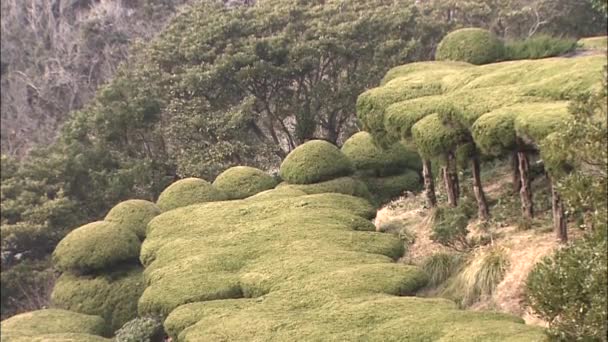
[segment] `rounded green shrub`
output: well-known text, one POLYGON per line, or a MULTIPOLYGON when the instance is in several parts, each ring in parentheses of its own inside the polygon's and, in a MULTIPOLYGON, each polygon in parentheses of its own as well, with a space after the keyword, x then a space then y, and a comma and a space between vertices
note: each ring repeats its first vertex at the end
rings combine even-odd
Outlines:
POLYGON ((280 167, 280 175, 282 179, 292 184, 308 184, 315 183, 353 174, 353 167, 351 161, 334 145, 328 142, 321 140, 312 140, 301 145, 296 148, 285 158, 280 167))
POLYGON ((447 60, 452 61, 460 61, 478 65, 490 63, 498 61, 502 59, 504 54, 504 44, 499 38, 487 30, 476 28, 465 28, 451 32, 442 39, 437 48, 435 59, 439 61, 447 60))
POLYGON ((437 114, 433 114, 423 118, 412 127, 412 135, 420 154, 426 158, 431 158, 443 155, 446 152, 454 150, 458 144, 464 140, 465 132, 461 129, 454 127, 450 127, 442 122, 437 114))
POLYGON ((225 200, 226 199, 225 195, 215 188, 208 182, 202 179, 196 178, 187 178, 175 182, 165 189, 160 195, 156 204, 163 212, 166 211, 194 204, 201 203, 225 200))
POLYGON ((164 339, 164 331, 162 321, 159 317, 150 317, 148 316, 134 319, 126 323, 115 333, 115 342, 162 342, 164 339))
POLYGON ((415 191, 419 190, 421 186, 421 182, 419 174, 411 170, 408 170, 402 174, 385 177, 367 177, 362 179, 366 183, 370 193, 377 203, 385 203, 399 196, 406 191, 415 191))
POLYGON ((66 237, 59 242, 53 254, 53 262, 60 270, 65 271, 69 270, 78 273, 85 273, 106 268, 122 262, 139 259, 140 242, 135 233, 114 223, 103 221, 92 222, 70 232, 66 237))
POLYGON ((61 275, 57 281, 51 296, 52 306, 85 314, 102 316, 105 320, 107 331, 114 332, 127 322, 137 317, 137 307, 138 301, 145 288, 143 269, 139 266, 125 267, 106 274, 96 275, 75 275, 68 272, 61 275))
POLYGON ((28 312, 11 317, 1 322, 0 329, 2 336, 0 340, 5 341, 18 340, 20 336, 25 341, 32 341, 33 337, 39 335, 72 333, 98 335, 102 335, 106 332, 104 320, 98 316, 85 314, 59 309, 45 309, 28 312))
POLYGON ((151 219, 160 214, 160 210, 154 203, 144 200, 134 199, 121 202, 112 208, 106 216, 104 220, 109 222, 113 222, 131 230, 142 240, 145 238, 146 232, 146 226, 151 219))
POLYGON ((276 189, 283 189, 285 188, 298 190, 308 194, 335 193, 339 193, 363 198, 371 200, 371 196, 365 183, 357 179, 350 177, 342 177, 332 180, 311 184, 297 184, 281 183, 276 189))
POLYGON ((220 191, 227 195, 227 199, 242 199, 256 194, 260 192, 274 188, 276 185, 276 180, 272 176, 257 168, 246 166, 236 166, 228 169, 223 172, 217 177, 213 183, 213 186, 220 191))
POLYGON ((399 143, 391 145, 388 149, 384 149, 377 145, 372 136, 367 132, 358 132, 346 140, 341 150, 352 162, 354 166, 357 170, 371 170, 381 176, 386 176, 402 172, 404 168, 417 169, 421 169, 421 162, 419 156, 414 152, 407 149, 403 144, 399 143))

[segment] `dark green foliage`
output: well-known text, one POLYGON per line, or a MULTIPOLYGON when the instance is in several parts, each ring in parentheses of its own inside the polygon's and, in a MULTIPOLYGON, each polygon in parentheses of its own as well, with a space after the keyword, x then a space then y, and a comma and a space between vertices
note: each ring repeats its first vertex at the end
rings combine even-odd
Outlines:
MULTIPOLYGON (((90 335, 101 335, 105 333, 104 321, 101 317, 57 309, 47 309, 29 312, 14 316, 1 322, 0 329, 3 341, 35 341, 37 336, 53 334, 67 334, 71 333, 82 334, 90 334, 89 341, 98 341, 95 337, 90 335)), ((77 341, 87 341, 81 337, 77 341)))
POLYGON ((377 145, 372 136, 367 132, 358 132, 345 141, 341 150, 353 163, 356 170, 361 171, 368 171, 375 176, 388 176, 402 173, 404 169, 421 170, 421 161, 417 153, 408 149, 402 143, 396 143, 385 149, 377 145))
POLYGON ((275 179, 270 175, 256 168, 245 166, 235 166, 224 171, 213 181, 213 186, 227 196, 227 199, 242 199, 256 194, 260 192, 274 188, 277 184, 275 179))
POLYGON ((108 268, 117 264, 138 259, 140 247, 140 241, 135 233, 127 228, 114 223, 103 221, 97 221, 83 226, 70 232, 57 246, 53 254, 53 262, 57 268, 63 271, 69 271, 81 273, 85 273, 108 268))
POLYGON ((166 211, 194 204, 207 202, 218 201, 226 199, 226 195, 217 189, 211 184, 203 179, 193 178, 186 178, 173 183, 160 194, 156 203, 162 211, 166 211))
POLYGON ((334 145, 328 142, 321 140, 313 140, 299 146, 290 153, 283 161, 280 168, 280 177, 291 184, 310 184, 328 180, 352 174, 354 170, 351 161, 334 145))
POLYGON ((585 239, 576 242, 572 245, 559 250, 552 256, 547 257, 535 267, 529 275, 526 285, 526 297, 528 305, 542 318, 549 322, 549 332, 557 339, 561 341, 604 341, 608 332, 607 299, 608 281, 607 277, 608 271, 607 245, 605 239, 585 239))
POLYGON ((475 205, 471 201, 462 199, 457 208, 443 207, 438 207, 434 212, 432 232, 430 239, 447 247, 449 247, 457 251, 466 251, 474 246, 467 236, 469 232, 467 228, 469 220, 475 215, 476 211, 475 205))
POLYGON ((486 30, 477 28, 466 28, 454 31, 445 36, 439 44, 434 58, 439 61, 447 60, 452 61, 460 61, 478 65, 496 62, 504 58, 504 43, 492 33, 486 30))
POLYGON ((55 271, 51 268, 51 264, 50 260, 35 260, 27 259, 11 267, 3 267, 0 279, 0 296, 2 303, 0 315, 2 319, 15 313, 16 312, 31 311, 48 306, 50 294, 56 278, 55 271))
POLYGON ((381 204, 386 203, 402 195, 407 191, 414 192, 420 190, 421 186, 421 182, 419 174, 411 170, 406 170, 405 172, 396 175, 384 177, 362 177, 362 180, 366 183, 370 193, 377 203, 381 204))
POLYGON ((128 200, 115 205, 106 216, 104 220, 119 225, 132 231, 138 236, 140 240, 144 240, 146 233, 146 228, 149 221, 161 212, 159 208, 154 203, 143 200, 128 200))
POLYGON ((505 45, 505 54, 504 58, 508 60, 537 59, 557 56, 565 54, 572 51, 577 47, 577 43, 576 39, 570 38, 564 38, 554 37, 543 34, 539 34, 523 40, 508 41, 505 45))
POLYGON ((143 317, 139 318, 136 318, 124 324, 115 334, 115 342, 162 342, 164 339, 164 330, 162 324, 162 320, 158 317, 143 317))
POLYGON ((145 287, 143 269, 139 266, 120 266, 111 271, 97 275, 76 275, 66 272, 58 279, 51 297, 53 307, 69 310, 85 314, 96 315, 103 317, 105 321, 106 332, 111 334, 127 322, 137 317, 137 303, 145 287))

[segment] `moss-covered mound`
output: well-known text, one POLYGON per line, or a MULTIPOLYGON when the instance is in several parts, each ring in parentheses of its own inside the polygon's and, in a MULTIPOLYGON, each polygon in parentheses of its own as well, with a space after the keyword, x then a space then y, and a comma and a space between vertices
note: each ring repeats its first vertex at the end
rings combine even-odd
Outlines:
POLYGON ((253 196, 249 197, 244 200, 249 201, 261 201, 274 200, 284 198, 295 197, 307 195, 305 192, 292 187, 282 186, 274 189, 269 190, 261 192, 253 196))
POLYGON ((64 272, 57 281, 51 296, 52 306, 85 314, 101 316, 105 321, 106 331, 113 332, 120 328, 123 324, 137 316, 137 303, 145 287, 143 276, 143 270, 140 266, 123 267, 102 275, 79 276, 64 272))
POLYGON ((81 273, 86 273, 107 268, 120 263, 131 260, 137 260, 140 248, 140 242, 136 234, 130 230, 114 223, 103 221, 99 221, 87 224, 70 232, 66 237, 59 242, 53 254, 53 262, 61 271, 69 271, 81 273))
POLYGON ((396 175, 384 177, 366 177, 362 179, 366 184, 376 203, 385 203, 402 195, 405 191, 409 191, 413 192, 421 189, 421 182, 419 174, 411 170, 407 170, 406 172, 396 175))
POLYGON ((366 184, 360 180, 350 177, 341 177, 339 178, 313 184, 290 184, 285 182, 278 185, 277 189, 282 189, 286 188, 298 190, 308 194, 335 193, 350 195, 363 198, 370 200, 372 199, 371 195, 367 188, 366 184))
POLYGON ((421 170, 421 160, 417 153, 406 148, 403 144, 399 143, 392 144, 388 149, 384 149, 377 145, 372 136, 367 132, 358 132, 345 141, 341 150, 352 162, 355 168, 359 171, 369 171, 378 176, 387 176, 401 173, 406 169, 421 170))
POLYGON ((131 230, 142 240, 145 238, 146 230, 147 225, 151 219, 158 215, 161 211, 154 203, 144 200, 133 199, 121 202, 112 208, 103 220, 115 223, 131 230))
POLYGON ((213 183, 214 187, 225 194, 228 199, 242 199, 256 194, 260 192, 274 188, 277 184, 276 180, 270 175, 256 168, 245 166, 238 166, 227 169, 217 177, 213 183))
POLYGON ((252 340, 275 341, 301 340, 370 341, 410 340, 447 341, 494 340, 499 341, 539 341, 545 338, 541 329, 523 325, 521 320, 508 315, 461 311, 449 300, 408 297, 427 282, 427 275, 416 267, 393 262, 403 254, 403 243, 393 235, 375 232, 370 220, 376 211, 366 200, 342 194, 326 193, 320 194, 259 200, 252 199, 200 204, 163 213, 150 223, 147 237, 142 246, 141 259, 147 266, 144 272, 148 285, 139 302, 140 315, 160 313, 168 316, 164 325, 169 334, 177 341, 243 341, 252 340))
POLYGON ((225 200, 227 196, 212 186, 212 184, 202 179, 196 178, 187 178, 175 182, 168 187, 160 194, 156 204, 163 212, 177 208, 194 204, 201 203, 225 200))
POLYGON ((443 38, 437 47, 435 59, 439 61, 460 61, 478 65, 490 63, 498 61, 502 59, 504 54, 504 45, 502 41, 488 30, 476 28, 465 28, 451 32, 443 38))
POLYGON ((102 335, 106 333, 104 320, 98 316, 87 315, 65 310, 57 309, 44 309, 20 314, 9 318, 1 322, 0 327, 1 338, 2 342, 57 341, 109 341, 96 335, 102 335))
POLYGON ((345 176, 352 174, 353 170, 352 162, 334 145, 328 142, 321 140, 312 140, 301 145, 294 149, 283 161, 280 167, 280 175, 282 179, 292 184, 310 184, 345 176))

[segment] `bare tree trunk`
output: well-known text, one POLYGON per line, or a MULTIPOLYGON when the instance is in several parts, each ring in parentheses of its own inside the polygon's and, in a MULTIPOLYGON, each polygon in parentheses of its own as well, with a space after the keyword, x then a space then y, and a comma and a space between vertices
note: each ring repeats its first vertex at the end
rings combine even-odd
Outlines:
POLYGON ((520 196, 521 202, 522 214, 525 219, 533 219, 533 209, 532 194, 530 185, 529 174, 529 163, 528 158, 526 152, 517 152, 518 160, 518 164, 520 176, 521 185, 520 190, 520 196))
POLYGON ((446 166, 443 167, 442 170, 446 191, 448 199, 448 204, 453 207, 457 207, 458 196, 457 185, 458 181, 458 177, 455 171, 455 165, 453 156, 450 152, 446 159, 446 166))
POLYGON ((430 208, 436 207, 437 203, 435 193, 435 189, 430 160, 424 159, 423 162, 423 174, 425 193, 427 199, 427 203, 430 208))
POLYGON ((511 156, 512 178, 513 193, 515 194, 519 192, 521 188, 521 178, 519 170, 519 164, 517 152, 513 152, 511 156))
POLYGON ((552 195, 552 207, 553 225, 556 236, 562 243, 566 243, 568 240, 566 218, 561 198, 554 185, 552 179, 548 176, 550 182, 552 195))
POLYGON ((484 191, 482 185, 480 175, 480 165, 479 158, 476 154, 472 158, 473 189, 476 199, 478 207, 478 215, 479 219, 485 221, 489 219, 489 211, 484 191))

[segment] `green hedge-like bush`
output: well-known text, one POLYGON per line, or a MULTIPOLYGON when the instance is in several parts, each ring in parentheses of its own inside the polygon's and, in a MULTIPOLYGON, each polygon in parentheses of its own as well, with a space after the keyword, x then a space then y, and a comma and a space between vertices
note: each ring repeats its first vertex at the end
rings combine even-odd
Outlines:
POLYGON ((147 225, 150 220, 161 213, 160 209, 154 203, 144 200, 133 199, 122 202, 113 207, 103 220, 115 223, 131 230, 142 240, 145 238, 147 225))
POLYGON ((353 167, 351 161, 334 145, 328 142, 321 140, 312 140, 301 145, 296 148, 285 158, 280 167, 280 175, 282 179, 292 184, 310 184, 337 178, 343 176, 347 176, 353 173, 353 167))
POLYGON ((528 304, 538 315, 549 323, 549 332, 559 341, 605 341, 608 328, 607 305, 607 269, 608 261, 606 239, 600 241, 588 240, 577 241, 572 245, 557 251, 554 255, 544 258, 542 262, 536 265, 529 275, 526 284, 526 300, 528 304))
POLYGON ((444 124, 436 113, 423 118, 412 127, 412 135, 420 154, 426 158, 431 158, 439 156, 449 151, 454 150, 459 143, 463 141, 465 132, 461 129, 454 127, 449 127, 444 124))
POLYGON ((126 323, 116 332, 115 339, 116 342, 162 342, 164 339, 164 331, 162 321, 159 317, 140 317, 132 320, 126 323))
POLYGON ((261 170, 253 167, 243 166, 238 166, 227 169, 217 177, 213 183, 214 187, 225 194, 227 195, 227 199, 242 199, 256 194, 260 192, 274 188, 277 184, 275 179, 270 175, 261 170))
POLYGON ((58 279, 51 296, 53 306, 85 314, 98 315, 105 319, 106 328, 108 332, 114 332, 124 324, 137 316, 137 307, 138 301, 145 288, 143 269, 139 266, 126 267, 109 273, 100 275, 79 276, 69 273, 65 273, 58 279))
POLYGON ((451 32, 442 39, 437 48, 435 59, 439 61, 445 60, 466 62, 477 65, 490 63, 498 61, 502 59, 504 54, 504 45, 502 41, 490 32, 486 30, 477 28, 465 28, 451 32))
POLYGON ((225 200, 226 196, 218 190, 212 186, 212 184, 202 179, 196 178, 187 178, 175 182, 165 189, 160 195, 156 203, 163 212, 166 211, 194 204, 201 203, 225 200))
POLYGON ((562 38, 541 34, 523 40, 507 42, 505 45, 505 59, 509 60, 538 59, 558 56, 575 50, 577 45, 577 40, 570 38, 562 38))
POLYGON ((102 335, 106 332, 104 320, 98 316, 89 315, 60 309, 45 309, 25 313, 13 316, 1 322, 0 326, 1 338, 2 341, 18 341, 16 340, 30 341, 34 340, 36 335, 61 334, 73 333, 78 334, 102 335))
POLYGON ((402 174, 385 177, 366 177, 362 179, 367 185, 369 191, 376 202, 381 204, 388 202, 393 199, 398 197, 406 191, 416 191, 420 189, 421 185, 419 174, 411 170, 408 170, 402 174))
POLYGON ((276 188, 279 189, 288 188, 298 190, 308 194, 335 193, 339 193, 364 198, 370 200, 372 198, 365 183, 357 179, 350 177, 340 177, 340 178, 313 184, 302 184, 300 185, 296 184, 282 183, 276 188))
POLYGON ((354 167, 358 170, 370 170, 379 176, 387 176, 401 173, 406 168, 417 170, 421 170, 421 161, 419 156, 414 152, 407 149, 400 143, 393 144, 387 149, 383 149, 375 143, 372 136, 367 132, 358 132, 345 141, 341 149, 344 154, 353 162, 354 167))
POLYGON ((59 242, 53 254, 53 262, 62 271, 71 271, 81 273, 85 273, 106 268, 122 262, 138 259, 140 247, 140 242, 136 234, 130 230, 114 223, 103 221, 92 222, 70 232, 66 237, 59 242))

